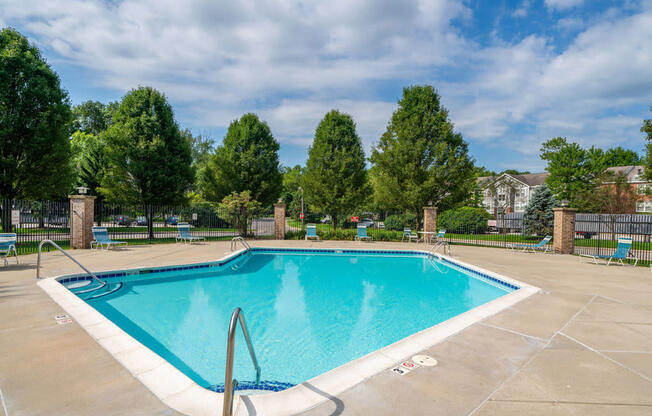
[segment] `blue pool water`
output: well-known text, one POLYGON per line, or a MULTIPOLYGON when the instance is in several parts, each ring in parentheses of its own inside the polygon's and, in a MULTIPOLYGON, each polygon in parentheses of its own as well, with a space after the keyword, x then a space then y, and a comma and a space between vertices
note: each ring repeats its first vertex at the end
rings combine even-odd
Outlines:
MULTIPOLYGON (((295 251, 275 252, 254 250, 223 266, 202 269, 141 274, 117 279, 124 282, 123 287, 114 294, 87 301, 98 311, 201 385, 219 390, 224 381, 227 331, 231 314, 236 306, 243 309, 262 371, 261 379, 278 389, 300 383, 336 367, 501 296, 514 289, 478 276, 449 264, 430 260, 422 255, 343 253, 303 253, 295 251)), ((234 376, 241 382, 255 381, 255 374, 241 332, 237 329, 234 376)))

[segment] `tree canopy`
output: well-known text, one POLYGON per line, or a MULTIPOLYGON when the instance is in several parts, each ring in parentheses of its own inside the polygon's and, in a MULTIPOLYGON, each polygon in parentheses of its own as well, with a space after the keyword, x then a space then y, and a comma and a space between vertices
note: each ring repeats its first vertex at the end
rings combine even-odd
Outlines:
POLYGON ((331 215, 334 230, 342 217, 351 214, 353 210, 362 204, 367 197, 368 185, 364 151, 353 120, 350 115, 332 109, 323 118, 316 129, 313 143, 309 150, 305 171, 301 179, 301 183, 306 201, 314 211, 331 215))
POLYGON ((605 153, 605 162, 608 167, 623 166, 637 165, 641 163, 641 159, 639 155, 633 150, 625 149, 620 146, 608 149, 605 153))
POLYGON ((71 189, 73 177, 69 139, 70 125, 72 117, 67 92, 62 89, 59 78, 46 62, 37 48, 29 43, 27 39, 14 29, 1 29, 0 34, 0 197, 7 198, 56 199, 65 196, 71 189))
POLYGON ((256 114, 250 113, 231 123, 223 142, 210 157, 201 175, 201 182, 200 186, 203 197, 208 201, 219 202, 226 196, 236 192, 250 191, 251 197, 265 206, 275 202, 281 193, 282 185, 282 176, 279 169, 279 162, 278 151, 280 146, 273 136, 269 127, 266 122, 260 120, 256 114))
MULTIPOLYGON (((649 180, 652 180, 652 119, 648 119, 644 121, 640 131, 646 135, 646 153, 644 161, 645 166, 646 170, 646 175, 649 180)), ((652 105, 649 110, 652 111, 652 105)))
POLYGON ((542 143, 540 158, 548 162, 546 169, 550 174, 546 179, 546 183, 558 200, 568 200, 572 206, 577 206, 580 200, 579 195, 584 192, 594 189, 607 167, 607 161, 602 150, 593 146, 588 149, 583 149, 575 142, 568 142, 566 138, 558 137, 542 143))
POLYGON ((431 203, 443 210, 453 207, 468 198, 474 187, 476 179, 473 161, 468 154, 468 147, 461 134, 455 133, 453 124, 448 117, 448 111, 441 105, 439 95, 431 85, 404 88, 399 107, 393 114, 386 130, 377 146, 373 150, 370 160, 374 164, 375 186, 378 197, 387 205, 415 214, 417 218, 417 225, 420 227, 423 207, 431 203))
POLYGON ((106 147, 109 167, 103 178, 100 190, 109 201, 138 204, 142 203, 158 205, 177 204, 185 201, 187 191, 194 181, 194 172, 191 166, 192 161, 190 143, 182 137, 173 116, 173 111, 163 94, 150 87, 140 87, 129 92, 122 100, 113 118, 115 124, 105 133, 106 147))
POLYGON ((98 101, 93 101, 89 100, 74 106, 72 110, 73 114, 72 131, 79 131, 90 134, 98 135, 107 130, 113 123, 113 115, 119 106, 119 102, 112 102, 105 104, 98 101))

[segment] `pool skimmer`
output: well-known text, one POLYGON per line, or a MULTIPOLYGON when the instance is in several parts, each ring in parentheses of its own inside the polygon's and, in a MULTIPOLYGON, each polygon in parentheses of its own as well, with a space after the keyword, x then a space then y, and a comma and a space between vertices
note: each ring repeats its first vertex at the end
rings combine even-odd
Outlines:
POLYGON ((436 366, 439 362, 434 358, 427 355, 416 355, 411 358, 413 362, 425 367, 429 367, 436 366))

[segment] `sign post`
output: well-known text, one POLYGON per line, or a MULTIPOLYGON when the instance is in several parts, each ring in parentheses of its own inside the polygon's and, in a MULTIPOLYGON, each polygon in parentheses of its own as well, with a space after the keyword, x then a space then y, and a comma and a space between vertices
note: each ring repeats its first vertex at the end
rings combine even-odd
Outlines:
POLYGON ((17 226, 19 226, 20 222, 20 210, 11 210, 11 224, 17 226))

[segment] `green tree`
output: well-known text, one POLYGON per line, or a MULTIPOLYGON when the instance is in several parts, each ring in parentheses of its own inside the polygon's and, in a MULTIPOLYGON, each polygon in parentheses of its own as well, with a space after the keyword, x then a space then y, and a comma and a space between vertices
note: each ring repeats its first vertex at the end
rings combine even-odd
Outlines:
MULTIPOLYGON (((641 128, 641 132, 646 134, 646 153, 645 157, 643 161, 645 166, 645 173, 648 180, 652 180, 652 119, 647 119, 646 121, 645 119, 641 128)), ((652 105, 649 110, 652 111, 652 105)))
POLYGON ((528 204, 525 209, 523 219, 523 227, 526 234, 533 235, 541 235, 552 234, 553 228, 554 215, 553 208, 558 205, 551 190, 545 184, 536 188, 528 204))
POLYGON ((90 134, 99 135, 110 127, 113 123, 113 115, 120 103, 112 102, 108 104, 104 104, 98 101, 93 101, 89 100, 77 105, 72 108, 73 113, 72 132, 79 131, 90 134))
POLYGON ((304 173, 301 179, 301 185, 304 191, 305 200, 314 211, 331 215, 334 230, 343 216, 351 215, 353 210, 363 203, 368 194, 368 185, 364 151, 353 120, 350 115, 332 110, 326 114, 317 127, 312 145, 309 149, 309 154, 304 173))
POLYGON ((225 219, 231 223, 233 227, 240 231, 242 236, 246 236, 250 220, 261 211, 261 203, 252 199, 250 191, 244 191, 239 193, 235 192, 227 196, 219 203, 217 208, 219 216, 225 219))
POLYGON ((605 162, 608 167, 637 165, 641 163, 641 159, 635 151, 623 148, 619 146, 617 147, 608 149, 605 153, 605 162))
MULTIPOLYGON (((37 48, 29 43, 27 39, 14 29, 7 28, 0 31, 0 197, 8 198, 53 199, 63 197, 70 191, 74 176, 72 165, 69 139, 70 125, 72 117, 67 92, 62 89, 59 78, 46 62, 37 48)), ((8 221, 3 218, 3 226, 6 230, 8 221)))
POLYGON ((107 168, 108 161, 105 155, 105 142, 98 136, 80 131, 75 131, 71 138, 71 147, 73 155, 73 162, 76 174, 76 185, 87 187, 89 190, 87 194, 97 196, 99 203, 103 199, 103 195, 97 190, 100 188, 104 174, 107 168))
POLYGON ((281 197, 288 207, 288 212, 292 218, 298 218, 301 211, 301 202, 303 189, 301 187, 301 178, 303 174, 303 169, 300 165, 296 165, 293 167, 283 167, 281 170, 283 176, 282 183, 282 192, 281 197))
POLYGON ((220 201, 226 196, 236 192, 250 191, 251 197, 265 206, 275 202, 280 194, 282 186, 282 176, 279 169, 278 151, 280 147, 278 142, 274 138, 266 122, 260 120, 256 114, 249 113, 234 121, 230 125, 222 145, 217 148, 215 152, 210 158, 201 176, 201 188, 204 198, 208 201, 220 201))
POLYGON ((475 185, 475 180, 473 160, 469 157, 467 144, 459 133, 455 133, 453 124, 448 118, 448 112, 440 103, 440 97, 431 85, 404 88, 398 110, 394 112, 386 130, 377 146, 373 150, 370 160, 375 166, 374 179, 375 191, 387 206, 416 215, 418 228, 422 225, 422 208, 431 203, 439 207, 442 211, 457 205, 469 197, 475 185))
POLYGON ((548 162, 546 169, 550 174, 546 179, 546 183, 558 200, 568 200, 572 206, 577 206, 580 201, 579 196, 583 193, 594 189, 600 181, 601 176, 607 167, 607 162, 603 151, 595 147, 584 149, 574 142, 568 142, 566 138, 558 137, 542 143, 540 158, 548 162))
POLYGON ((191 166, 192 161, 190 145, 181 135, 173 116, 173 110, 163 94, 150 87, 140 87, 129 92, 123 99, 114 116, 114 124, 105 134, 108 167, 102 181, 101 191, 109 201, 134 204, 163 205, 185 203, 186 193, 194 181, 194 172, 191 166))

